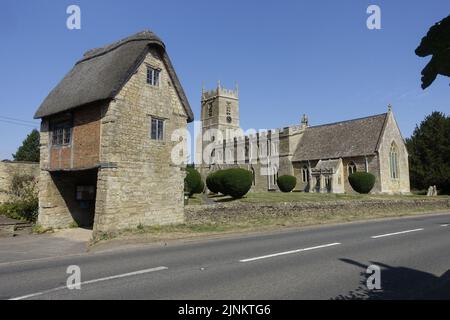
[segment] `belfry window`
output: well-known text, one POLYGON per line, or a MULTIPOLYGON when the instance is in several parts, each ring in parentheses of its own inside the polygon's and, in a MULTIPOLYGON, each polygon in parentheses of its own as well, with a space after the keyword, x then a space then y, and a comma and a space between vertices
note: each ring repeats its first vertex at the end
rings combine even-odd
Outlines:
POLYGON ((391 179, 398 179, 399 177, 398 157, 398 150, 394 142, 391 145, 389 156, 390 174, 391 179))
POLYGON ((226 108, 226 114, 227 116, 231 116, 231 107, 229 103, 226 108))
POLYGON ((209 103, 208 108, 208 116, 211 117, 213 116, 213 107, 212 103, 209 103))

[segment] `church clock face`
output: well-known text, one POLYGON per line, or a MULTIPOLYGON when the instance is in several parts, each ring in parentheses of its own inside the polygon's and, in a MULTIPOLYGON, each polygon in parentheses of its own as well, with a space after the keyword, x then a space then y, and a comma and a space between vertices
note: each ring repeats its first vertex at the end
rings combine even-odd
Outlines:
POLYGON ((227 116, 227 122, 230 123, 232 122, 232 117, 231 116, 227 116))

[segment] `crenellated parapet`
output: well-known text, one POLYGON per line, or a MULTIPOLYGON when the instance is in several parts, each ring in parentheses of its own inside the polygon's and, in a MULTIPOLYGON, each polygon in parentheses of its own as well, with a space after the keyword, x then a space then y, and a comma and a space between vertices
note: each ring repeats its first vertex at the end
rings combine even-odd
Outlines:
POLYGON ((206 101, 212 99, 213 99, 219 96, 221 97, 225 97, 235 99, 239 99, 239 90, 237 85, 236 84, 235 89, 228 89, 224 87, 221 86, 220 82, 218 82, 218 84, 216 88, 211 90, 208 90, 202 89, 202 101, 206 101))

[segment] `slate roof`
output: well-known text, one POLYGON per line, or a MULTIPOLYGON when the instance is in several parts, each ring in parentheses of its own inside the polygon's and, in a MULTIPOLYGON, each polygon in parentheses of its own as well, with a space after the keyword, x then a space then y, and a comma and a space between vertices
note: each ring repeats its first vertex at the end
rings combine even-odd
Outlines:
POLYGON ((150 47, 154 47, 158 49, 179 97, 187 113, 189 122, 193 121, 194 116, 183 89, 165 49, 164 43, 152 32, 146 30, 104 47, 91 50, 85 53, 83 57, 63 79, 50 93, 38 109, 34 117, 41 118, 73 109, 77 107, 98 101, 113 99, 144 59, 150 47))
POLYGON ((293 157, 292 161, 301 161, 327 159, 335 159, 340 158, 370 155, 374 154, 377 149, 379 140, 384 128, 388 113, 357 119, 306 128, 304 134, 299 143, 293 157))
POLYGON ((340 161, 339 159, 334 159, 332 160, 320 160, 314 168, 316 170, 326 170, 333 169, 335 173, 339 167, 340 161))

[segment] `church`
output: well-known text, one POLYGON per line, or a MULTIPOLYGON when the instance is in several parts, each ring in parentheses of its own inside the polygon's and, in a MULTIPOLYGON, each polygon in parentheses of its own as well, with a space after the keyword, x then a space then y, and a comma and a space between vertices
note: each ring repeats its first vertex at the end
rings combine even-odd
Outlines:
POLYGON ((410 194, 408 154, 403 138, 390 105, 386 113, 321 125, 311 126, 307 116, 303 115, 299 123, 282 129, 253 132, 242 132, 239 121, 239 90, 222 88, 219 81, 218 87, 210 91, 202 90, 201 105, 201 121, 202 133, 197 141, 196 157, 199 170, 204 178, 212 171, 233 167, 240 167, 253 172, 252 192, 277 191, 277 177, 283 175, 296 176, 297 184, 294 191, 316 193, 354 193, 348 181, 348 176, 357 171, 372 173, 377 179, 371 193, 378 194, 410 194))

